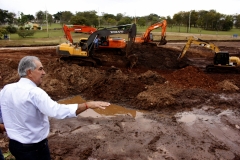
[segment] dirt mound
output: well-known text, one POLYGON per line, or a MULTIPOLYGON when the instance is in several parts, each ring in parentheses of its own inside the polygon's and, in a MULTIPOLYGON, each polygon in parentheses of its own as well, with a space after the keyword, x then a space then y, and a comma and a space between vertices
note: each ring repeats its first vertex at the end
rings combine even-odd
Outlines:
POLYGON ((174 80, 173 81, 173 82, 179 85, 184 88, 200 88, 204 89, 215 90, 216 88, 216 82, 209 76, 201 70, 197 68, 192 66, 190 66, 174 71, 172 74, 174 80))
POLYGON ((238 88, 235 84, 232 84, 234 83, 228 80, 225 80, 223 81, 219 83, 218 82, 218 87, 223 90, 226 91, 238 91, 239 90, 239 86, 238 88))

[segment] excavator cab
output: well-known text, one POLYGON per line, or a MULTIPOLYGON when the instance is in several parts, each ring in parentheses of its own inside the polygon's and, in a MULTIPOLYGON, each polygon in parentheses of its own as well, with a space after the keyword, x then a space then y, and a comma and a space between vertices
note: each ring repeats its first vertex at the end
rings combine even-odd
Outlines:
POLYGON ((228 52, 226 51, 221 51, 223 52, 219 52, 215 54, 214 59, 214 65, 229 65, 229 59, 230 57, 228 52))

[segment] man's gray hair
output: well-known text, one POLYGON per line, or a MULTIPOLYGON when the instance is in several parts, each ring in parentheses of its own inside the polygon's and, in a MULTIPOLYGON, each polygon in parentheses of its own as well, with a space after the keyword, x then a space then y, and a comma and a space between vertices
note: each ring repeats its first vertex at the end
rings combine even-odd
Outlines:
POLYGON ((36 64, 34 62, 35 60, 40 61, 38 57, 34 56, 26 56, 22 58, 19 63, 18 68, 18 73, 20 77, 25 77, 27 74, 27 70, 35 70, 36 68, 36 64))

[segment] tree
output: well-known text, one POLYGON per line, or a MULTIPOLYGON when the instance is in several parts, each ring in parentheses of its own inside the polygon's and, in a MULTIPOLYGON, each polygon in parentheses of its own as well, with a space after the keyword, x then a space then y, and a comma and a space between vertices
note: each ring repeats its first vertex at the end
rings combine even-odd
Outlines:
POLYGON ((6 20, 7 18, 8 11, 6 10, 4 10, 0 9, 0 23, 3 24, 7 22, 6 20))
POLYGON ((183 17, 183 13, 185 12, 179 12, 176 14, 174 14, 173 19, 175 21, 176 25, 180 26, 179 27, 179 33, 180 31, 180 27, 182 23, 183 17))
POLYGON ((87 19, 85 17, 79 16, 72 16, 70 20, 70 23, 74 25, 89 25, 91 24, 88 24, 87 19))
POLYGON ((51 25, 53 22, 53 16, 51 14, 47 13, 46 12, 47 16, 48 23, 51 27, 51 25))
POLYGON ((224 31, 228 31, 232 29, 233 27, 233 17, 229 15, 225 15, 225 19, 221 22, 222 25, 220 26, 222 27, 221 30, 224 31))
POLYGON ((146 24, 148 25, 151 25, 155 23, 159 22, 159 18, 161 17, 156 14, 151 13, 151 15, 150 13, 147 17, 147 19, 150 24, 146 24))
POLYGON ((18 24, 22 26, 26 23, 29 22, 28 16, 24 15, 25 14, 21 12, 20 17, 18 19, 18 24))
POLYGON ((35 20, 35 17, 33 15, 27 14, 29 15, 23 15, 26 16, 29 21, 35 20))
POLYGON ((109 25, 116 25, 117 23, 117 21, 115 19, 109 18, 108 17, 107 22, 109 25))
POLYGON ((44 11, 38 11, 36 14, 36 18, 38 23, 43 24, 46 19, 46 15, 44 11))
POLYGON ((126 16, 128 17, 123 17, 118 23, 117 25, 122 25, 129 24, 133 23, 133 18, 126 16))
MULTIPOLYGON (((190 15, 190 12, 187 13, 189 14, 188 21, 189 21, 189 17, 190 19, 190 28, 192 26, 196 27, 197 25, 198 16, 198 12, 197 12, 194 10, 192 10, 190 15)), ((188 22, 188 26, 189 26, 189 22, 188 22)))
POLYGON ((116 21, 120 21, 123 17, 123 14, 121 13, 117 13, 116 17, 116 21))
POLYGON ((69 11, 66 11, 62 12, 61 18, 61 22, 59 23, 64 24, 68 24, 69 23, 71 18, 73 15, 73 13, 69 11))
POLYGON ((142 27, 146 25, 146 18, 142 17, 138 17, 140 18, 137 18, 137 26, 138 24, 141 28, 142 27))
POLYGON ((94 27, 98 26, 98 19, 99 21, 97 14, 97 12, 95 11, 88 11, 84 12, 78 12, 76 13, 76 17, 78 17, 77 19, 81 20, 80 23, 79 24, 83 23, 83 24, 88 25, 93 25, 94 27), (84 21, 84 24, 82 21, 81 23, 81 21, 85 20, 84 21))
POLYGON ((62 23, 61 22, 62 12, 58 12, 55 14, 53 14, 54 19, 55 23, 58 22, 62 23))
POLYGON ((168 16, 164 19, 166 19, 168 27, 172 27, 174 23, 173 19, 170 18, 172 17, 168 16))
POLYGON ((112 14, 109 14, 105 13, 102 17, 103 19, 107 21, 109 19, 115 19, 116 21, 116 17, 112 14))
POLYGON ((235 15, 235 27, 239 29, 240 27, 240 14, 236 14, 238 15, 235 15))
POLYGON ((8 23, 9 24, 13 24, 15 20, 15 15, 16 17, 15 13, 9 12, 6 10, 4 10, 0 9, 0 24, 4 24, 8 23))

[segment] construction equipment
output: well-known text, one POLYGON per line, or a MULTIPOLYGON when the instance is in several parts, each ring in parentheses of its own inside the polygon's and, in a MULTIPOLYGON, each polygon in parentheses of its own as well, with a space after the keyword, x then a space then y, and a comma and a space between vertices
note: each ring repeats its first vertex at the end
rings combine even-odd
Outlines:
POLYGON ((65 34, 66 39, 71 43, 73 43, 73 38, 72 40, 71 32, 73 32, 86 33, 91 34, 97 30, 96 28, 90 26, 80 25, 65 25, 64 23, 63 28, 63 30, 65 34))
POLYGON ((149 43, 153 42, 153 36, 151 32, 151 31, 160 27, 162 27, 161 35, 161 39, 159 43, 157 44, 160 45, 165 45, 167 43, 166 36, 166 32, 167 22, 168 21, 164 20, 160 22, 158 22, 148 27, 144 34, 140 37, 136 37, 135 40, 136 43, 149 43))
MULTIPOLYGON (((110 48, 123 49, 126 47, 127 43, 125 39, 118 37, 100 36, 97 37, 99 38, 98 46, 99 49, 104 48, 110 48)), ((64 25, 63 28, 65 35, 66 39, 71 43, 74 43, 71 34, 71 32, 79 32, 92 34, 94 32, 98 30, 98 29, 95 28, 90 26, 76 25, 64 25)), ((104 29, 111 30, 111 34, 124 34, 128 33, 125 31, 124 33, 124 28, 130 27, 132 25, 130 24, 126 24, 128 25, 114 26, 107 28, 102 28, 104 29)), ((85 38, 80 38, 80 40, 83 40, 85 38)))
POLYGON ((214 50, 214 57, 213 64, 209 65, 206 66, 206 70, 209 72, 212 71, 216 71, 231 70, 238 71, 238 69, 240 65, 240 58, 235 56, 230 56, 228 51, 220 51, 220 50, 217 46, 212 43, 205 41, 194 36, 190 36, 189 38, 188 36, 188 40, 181 53, 179 54, 178 59, 179 60, 185 55, 187 51, 190 47, 192 43, 212 50, 213 52, 214 50))
POLYGON ((100 38, 100 42, 99 47, 102 46, 109 46, 109 48, 122 48, 129 49, 131 46, 136 35, 136 24, 126 24, 128 25, 124 25, 107 28, 101 29, 94 32, 87 38, 80 38, 80 42, 74 43, 69 42, 63 43, 57 46, 56 50, 57 54, 61 56, 61 59, 75 61, 76 62, 81 65, 86 65, 80 62, 90 62, 92 66, 101 65, 101 61, 96 57, 94 55, 94 42, 96 38, 100 38), (128 34, 128 41, 127 43, 124 39, 124 44, 120 46, 115 44, 115 40, 114 38, 110 38, 106 39, 103 37, 108 37, 114 34, 128 34))

